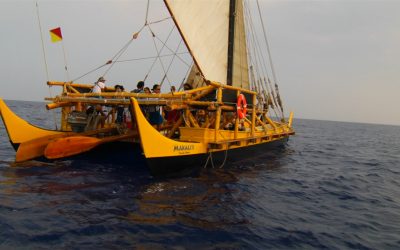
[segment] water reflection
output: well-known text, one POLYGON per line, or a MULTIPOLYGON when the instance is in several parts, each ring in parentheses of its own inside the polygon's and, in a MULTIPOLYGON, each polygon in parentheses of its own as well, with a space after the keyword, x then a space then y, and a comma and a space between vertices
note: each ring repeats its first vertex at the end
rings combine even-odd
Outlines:
MULTIPOLYGON (((40 242, 47 244, 52 241, 60 241, 73 248, 85 243, 89 235, 92 246, 96 242, 102 242, 102 246, 126 248, 133 245, 145 248, 156 248, 164 245, 172 239, 180 246, 188 245, 188 237, 194 240, 192 246, 215 248, 242 248, 251 244, 241 242, 241 236, 253 237, 254 217, 257 203, 260 199, 259 187, 266 185, 262 181, 268 180, 271 175, 281 174, 286 171, 285 166, 292 152, 280 148, 277 152, 268 152, 260 156, 231 164, 227 164, 221 169, 204 169, 195 176, 183 176, 166 179, 153 178, 147 170, 130 165, 120 165, 104 163, 98 164, 87 161, 71 161, 47 162, 33 161, 17 164, 7 160, 16 154, 8 149, 0 153, 8 154, 6 160, 0 161, 0 230, 6 230, 7 226, 15 225, 13 232, 31 236, 22 240, 18 238, 14 242, 40 242), (104 239, 118 237, 118 243, 104 239), (203 239, 207 239, 211 242, 206 244, 203 239)), ((1 141, 1 145, 9 142, 1 141)))
POLYGON ((168 225, 181 224, 188 227, 200 228, 210 230, 228 228, 233 225, 245 225, 249 223, 247 215, 242 213, 242 208, 252 200, 258 199, 252 192, 248 185, 253 182, 256 186, 261 173, 278 172, 285 171, 282 169, 283 159, 292 152, 282 148, 273 153, 271 152, 262 155, 256 158, 246 160, 232 164, 227 164, 223 169, 203 169, 197 177, 185 177, 165 180, 153 181, 143 186, 139 191, 136 197, 135 209, 130 210, 126 219, 136 224, 163 225, 168 225))

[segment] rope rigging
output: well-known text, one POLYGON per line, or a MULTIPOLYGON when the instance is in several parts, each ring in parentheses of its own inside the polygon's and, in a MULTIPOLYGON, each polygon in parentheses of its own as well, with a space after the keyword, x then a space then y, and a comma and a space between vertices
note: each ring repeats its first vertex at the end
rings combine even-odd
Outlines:
POLYGON ((254 67, 254 73, 256 76, 256 83, 252 85, 257 89, 257 83, 260 91, 265 93, 264 98, 267 103, 272 104, 271 106, 277 118, 278 116, 281 120, 284 119, 284 115, 282 102, 279 94, 279 90, 277 86, 275 70, 274 69, 268 41, 266 35, 264 23, 262 19, 261 10, 259 4, 257 0, 257 7, 260 21, 262 26, 264 42, 266 47, 269 60, 270 67, 267 67, 267 63, 264 56, 261 56, 264 54, 260 44, 259 39, 255 31, 255 27, 254 22, 249 10, 250 6, 246 1, 244 7, 246 14, 246 27, 248 31, 248 35, 247 40, 249 50, 248 51, 249 60, 254 67), (275 84, 271 83, 267 68, 271 68, 272 74, 275 84))
POLYGON ((154 59, 154 60, 144 78, 144 82, 151 73, 158 60, 164 72, 164 75, 161 82, 162 84, 166 78, 168 82, 171 85, 167 75, 172 65, 173 61, 177 58, 184 64, 188 67, 191 65, 185 61, 180 55, 190 54, 187 52, 178 52, 179 49, 182 42, 182 38, 179 42, 177 47, 174 51, 168 47, 166 43, 170 38, 176 26, 173 26, 167 37, 165 41, 162 41, 151 28, 151 25, 157 24, 171 19, 171 17, 162 18, 162 19, 150 22, 149 23, 148 19, 149 2, 148 4, 146 14, 145 24, 135 33, 134 33, 132 37, 112 58, 105 63, 75 78, 71 82, 76 81, 90 74, 95 72, 108 65, 110 65, 101 76, 105 76, 112 69, 116 63, 138 61, 143 60, 154 59), (132 42, 139 37, 139 35, 146 27, 149 32, 151 37, 156 51, 156 56, 143 57, 130 59, 118 60, 128 49, 132 42), (172 56, 171 62, 166 70, 161 58, 162 58, 172 56), (157 49, 156 40, 162 43, 161 49, 157 49), (161 54, 165 48, 172 52, 168 54, 161 54))
MULTIPOLYGON (((155 64, 159 58, 160 54, 166 45, 164 42, 163 45, 160 50, 158 50, 154 39, 155 35, 154 33, 148 25, 148 27, 153 39, 153 43, 157 52, 157 55, 154 61, 145 77, 143 81, 145 81, 151 72, 155 64)), ((173 26, 168 35, 166 41, 169 39, 175 27, 173 26)), ((160 60, 162 67, 163 65, 161 59, 160 60)), ((164 72, 165 74, 165 69, 164 72)))

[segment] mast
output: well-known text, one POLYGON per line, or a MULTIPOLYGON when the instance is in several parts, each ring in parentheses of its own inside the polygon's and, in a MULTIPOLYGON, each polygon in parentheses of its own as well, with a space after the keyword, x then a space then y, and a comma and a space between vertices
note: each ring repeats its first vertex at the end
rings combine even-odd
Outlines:
POLYGON ((230 0, 229 9, 229 24, 228 43, 228 47, 227 76, 227 85, 228 85, 232 86, 233 70, 233 62, 234 52, 235 24, 236 1, 237 0, 230 0))

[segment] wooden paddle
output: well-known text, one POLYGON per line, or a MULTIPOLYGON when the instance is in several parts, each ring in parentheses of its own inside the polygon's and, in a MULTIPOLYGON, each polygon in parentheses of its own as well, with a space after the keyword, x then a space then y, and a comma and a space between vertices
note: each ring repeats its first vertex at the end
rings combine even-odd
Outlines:
POLYGON ((41 137, 21 143, 18 148, 16 155, 15 162, 21 162, 37 158, 44 155, 44 151, 47 145, 54 140, 60 138, 64 138, 69 136, 82 135, 96 135, 94 134, 109 132, 116 128, 106 128, 102 129, 91 131, 80 133, 68 132, 52 135, 41 137))
POLYGON ((136 133, 128 133, 128 134, 112 136, 104 138, 98 138, 86 136, 71 136, 64 138, 57 139, 53 141, 48 144, 44 151, 44 156, 49 159, 57 159, 71 156, 86 152, 101 144, 120 140, 128 138, 132 138, 138 134, 136 133))

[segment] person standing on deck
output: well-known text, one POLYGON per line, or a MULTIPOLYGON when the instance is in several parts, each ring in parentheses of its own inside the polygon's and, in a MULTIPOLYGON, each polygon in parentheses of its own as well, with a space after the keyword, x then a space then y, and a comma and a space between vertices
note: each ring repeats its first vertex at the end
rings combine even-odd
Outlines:
POLYGON ((105 81, 104 77, 100 77, 96 83, 95 84, 92 90, 93 93, 99 93, 99 94, 104 90, 105 86, 105 81))
POLYGON ((139 81, 137 84, 137 88, 130 92, 133 93, 144 93, 144 81, 139 81))
MULTIPOLYGON (((118 124, 122 124, 124 121, 124 105, 119 105, 116 107, 117 117, 115 122, 118 124)), ((115 92, 118 93, 124 92, 124 87, 121 85, 115 85, 115 92)))
MULTIPOLYGON (((151 105, 153 106, 149 106, 149 120, 150 124, 156 126, 156 128, 159 130, 161 127, 162 122, 163 124, 163 118, 161 114, 161 107, 157 105, 151 105)), ((161 89, 159 84, 154 84, 153 87, 152 92, 153 90, 153 94, 160 94, 161 89)), ((154 98, 153 100, 159 100, 155 98, 154 98)))
MULTIPOLYGON (((88 123, 85 129, 87 130, 96 129, 98 124, 100 123, 101 127, 103 128, 105 124, 105 115, 103 111, 103 106, 99 104, 97 104, 94 110, 93 106, 89 107, 86 111, 87 115, 91 115, 88 119, 88 123), (95 117, 94 113, 95 115, 94 111, 95 112, 101 116, 96 115, 95 117)), ((92 89, 92 93, 94 93, 101 94, 102 92, 105 88, 105 81, 104 77, 99 77, 92 89)), ((93 97, 102 99, 103 97, 99 96, 93 97)))

